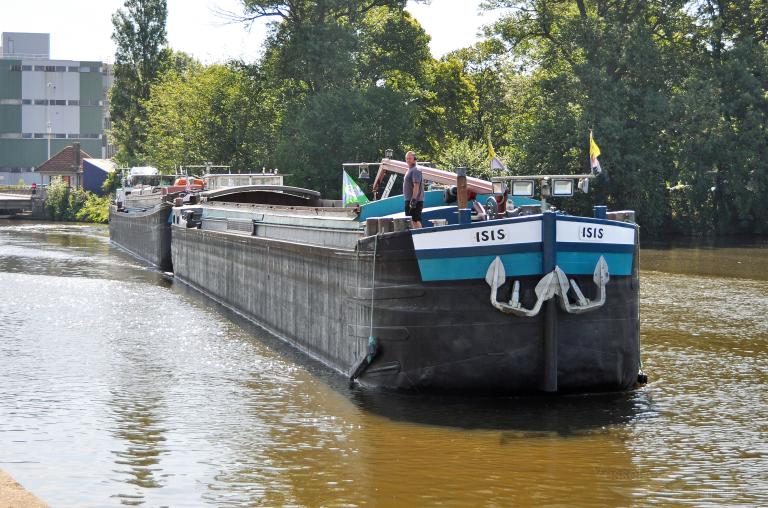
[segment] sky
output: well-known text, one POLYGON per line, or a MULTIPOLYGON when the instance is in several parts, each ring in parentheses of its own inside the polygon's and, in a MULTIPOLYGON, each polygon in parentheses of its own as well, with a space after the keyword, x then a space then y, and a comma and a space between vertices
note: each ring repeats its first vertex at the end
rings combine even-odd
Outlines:
MULTIPOLYGON (((42 32, 51 34, 51 59, 86 60, 112 62, 114 58, 114 45, 111 39, 112 30, 111 15, 124 4, 124 0, 0 0, 0 32, 42 32)), ((232 58, 253 61, 258 57, 266 32, 264 23, 254 24, 249 30, 241 24, 229 23, 215 11, 242 12, 240 0, 168 0, 167 32, 170 47, 190 54, 205 63, 222 62, 232 58)), ((480 13, 479 5, 482 0, 431 0, 430 5, 417 4, 410 0, 407 9, 421 24, 432 39, 430 46, 433 56, 439 57, 453 50, 468 46, 475 42, 482 25, 493 22, 499 13, 480 13)))

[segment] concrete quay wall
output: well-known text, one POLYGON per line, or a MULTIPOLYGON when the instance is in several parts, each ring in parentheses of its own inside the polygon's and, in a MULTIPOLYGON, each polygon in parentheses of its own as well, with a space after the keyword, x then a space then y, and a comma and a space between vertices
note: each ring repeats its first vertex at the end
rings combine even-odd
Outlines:
POLYGON ((369 303, 357 297, 361 282, 370 280, 370 264, 368 256, 357 252, 312 246, 263 238, 172 226, 172 254, 175 277, 261 324, 269 331, 342 373, 348 374, 350 369, 366 352, 367 340, 352 332, 369 323, 369 303))

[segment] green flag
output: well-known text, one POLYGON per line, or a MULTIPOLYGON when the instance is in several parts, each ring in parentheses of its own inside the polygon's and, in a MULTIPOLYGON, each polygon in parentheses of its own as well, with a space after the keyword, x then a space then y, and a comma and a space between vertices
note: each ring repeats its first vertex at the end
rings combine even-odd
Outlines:
POLYGON ((343 207, 367 204, 369 201, 361 189, 347 173, 346 171, 343 171, 343 207))

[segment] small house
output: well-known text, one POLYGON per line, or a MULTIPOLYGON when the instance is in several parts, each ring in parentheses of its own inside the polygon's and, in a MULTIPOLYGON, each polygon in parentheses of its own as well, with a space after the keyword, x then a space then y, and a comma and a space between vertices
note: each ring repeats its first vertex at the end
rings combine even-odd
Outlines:
POLYGON ((42 183, 46 185, 50 184, 53 178, 60 177, 64 183, 73 188, 83 188, 83 160, 87 158, 92 159, 91 155, 81 149, 79 141, 72 144, 74 145, 66 147, 49 159, 35 169, 35 172, 42 175, 42 183))

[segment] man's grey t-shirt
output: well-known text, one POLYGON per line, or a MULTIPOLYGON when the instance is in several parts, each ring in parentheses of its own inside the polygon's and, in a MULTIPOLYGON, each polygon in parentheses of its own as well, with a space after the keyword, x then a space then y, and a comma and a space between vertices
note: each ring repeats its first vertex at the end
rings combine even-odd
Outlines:
POLYGON ((415 165, 409 168, 404 178, 403 192, 404 200, 409 201, 414 197, 419 201, 424 202, 424 187, 422 179, 422 171, 415 165), (419 185, 419 194, 413 197, 413 187, 417 182, 419 185))

